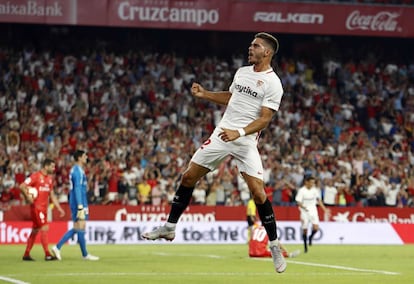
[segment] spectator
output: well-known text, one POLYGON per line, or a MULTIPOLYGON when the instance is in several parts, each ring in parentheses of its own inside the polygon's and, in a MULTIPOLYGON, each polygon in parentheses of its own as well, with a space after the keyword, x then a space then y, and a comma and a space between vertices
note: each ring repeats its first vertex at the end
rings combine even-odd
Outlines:
POLYGON ((222 185, 220 177, 216 176, 213 178, 213 182, 210 187, 210 191, 207 197, 207 205, 224 205, 226 196, 225 195, 224 186, 222 185))
POLYGON ((323 198, 323 202, 325 206, 333 206, 337 205, 338 198, 338 190, 334 184, 332 179, 325 179, 324 181, 324 185, 322 189, 323 198))
POLYGON ((206 203, 206 199, 208 188, 208 186, 206 181, 203 177, 197 184, 194 189, 192 196, 193 200, 192 201, 193 204, 200 205, 205 205, 206 203))
POLYGON ((396 207, 397 205, 400 193, 400 184, 394 183, 396 182, 390 182, 392 183, 388 183, 385 189, 385 205, 391 207, 396 207))
POLYGON ((147 178, 144 176, 142 180, 137 184, 138 194, 139 197, 138 198, 139 204, 150 204, 151 200, 150 198, 151 196, 151 186, 148 182, 147 178))
POLYGON ((285 182, 282 186, 281 191, 281 205, 284 206, 293 206, 294 202, 296 188, 295 188, 293 183, 289 182, 285 182))
POLYGON ((368 191, 369 179, 364 175, 357 175, 357 180, 354 186, 355 198, 356 203, 360 206, 364 207, 368 206, 368 191))
POLYGON ((125 195, 128 196, 128 192, 129 186, 128 182, 125 176, 123 174, 119 179, 117 187, 118 199, 123 200, 125 195))

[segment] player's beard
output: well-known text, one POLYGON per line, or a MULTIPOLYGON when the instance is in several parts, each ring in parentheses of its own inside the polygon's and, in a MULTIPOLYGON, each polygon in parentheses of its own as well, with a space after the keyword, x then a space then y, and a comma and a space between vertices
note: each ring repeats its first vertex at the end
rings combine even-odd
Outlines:
POLYGON ((261 57, 256 54, 252 53, 249 53, 248 60, 249 64, 254 65, 260 64, 261 62, 261 57))
POLYGON ((254 54, 249 52, 248 55, 248 63, 251 64, 255 64, 255 58, 254 54))

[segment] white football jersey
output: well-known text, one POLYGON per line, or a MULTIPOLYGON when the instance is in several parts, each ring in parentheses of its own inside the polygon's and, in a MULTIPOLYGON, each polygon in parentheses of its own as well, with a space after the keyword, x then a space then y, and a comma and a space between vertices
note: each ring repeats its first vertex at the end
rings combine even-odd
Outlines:
POLYGON ((238 69, 235 75, 229 90, 232 94, 223 117, 218 126, 231 129, 236 129, 244 127, 259 117, 262 107, 267 107, 277 111, 279 108, 283 93, 282 83, 276 73, 271 69, 261 72, 256 72, 253 70, 253 66, 245 66, 238 69))
POLYGON ((296 202, 300 202, 309 212, 312 211, 316 211, 316 206, 321 198, 320 190, 318 188, 314 187, 313 186, 310 190, 304 186, 299 189, 295 198, 296 202))

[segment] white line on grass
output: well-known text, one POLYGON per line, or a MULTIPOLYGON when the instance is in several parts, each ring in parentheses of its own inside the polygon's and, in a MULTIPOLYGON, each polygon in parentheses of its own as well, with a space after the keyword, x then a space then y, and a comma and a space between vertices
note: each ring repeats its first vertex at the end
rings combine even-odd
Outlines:
POLYGON ((0 275, 0 280, 4 280, 2 281, 18 284, 31 284, 28 282, 26 282, 11 278, 3 276, 0 275))
MULTIPOLYGON (((254 276, 275 275, 278 273, 274 272, 187 272, 183 271, 181 272, 88 272, 58 273, 51 273, 46 276, 51 277, 87 277, 98 276, 102 277, 109 276, 145 276, 152 277, 167 276, 171 277, 194 276, 201 276, 205 277, 214 276, 228 277, 239 276, 254 276)), ((336 273, 318 272, 297 273, 285 272, 284 274, 303 276, 303 275, 332 276, 367 275, 372 275, 372 273, 362 272, 354 273, 356 272, 340 272, 336 273)), ((30 274, 33 276, 44 276, 44 274, 30 274)), ((25 282, 20 282, 17 284, 30 284, 25 282)))
POLYGON ((395 272, 381 270, 365 269, 351 267, 335 265, 331 265, 315 263, 310 263, 298 261, 294 261, 290 260, 289 263, 302 264, 300 265, 316 266, 329 268, 340 269, 345 270, 362 272, 375 273, 389 275, 398 275, 401 273, 395 272))
MULTIPOLYGON (((152 276, 156 277, 161 276, 175 276, 179 277, 184 276, 243 276, 248 276, 271 275, 275 275, 277 272, 270 272, 266 273, 260 272, 82 272, 78 273, 77 271, 72 273, 50 273, 46 276, 51 277, 64 277, 75 276, 81 277, 100 276, 104 277, 105 276, 152 276)), ((37 274, 32 274, 32 276, 37 276, 37 274)), ((43 276, 45 274, 38 274, 43 276)))
MULTIPOLYGON (((346 270, 359 272, 372 273, 378 274, 393 275, 400 275, 400 273, 396 272, 386 271, 380 270, 364 269, 351 267, 335 265, 331 265, 318 263, 314 263, 297 261, 289 260, 288 263, 298 264, 303 265, 309 266, 322 267, 336 269, 346 270)), ((253 258, 253 259, 270 261, 270 259, 253 258)))
MULTIPOLYGON (((335 265, 331 265, 318 263, 302 262, 300 261, 288 260, 288 263, 292 263, 297 264, 310 266, 323 267, 328 268, 345 270, 359 272, 390 275, 398 275, 401 273, 395 272, 386 271, 378 270, 365 269, 343 266, 335 265)), ((191 254, 173 254, 169 253, 157 252, 156 255, 167 256, 171 255, 185 257, 190 256, 194 256, 191 254)), ((217 255, 212 255, 209 254, 205 255, 198 255, 199 257, 214 258, 224 258, 223 256, 217 255)), ((268 261, 272 261, 271 260, 270 258, 250 258, 252 259, 268 261)))
MULTIPOLYGON (((187 257, 194 257, 194 255, 192 254, 173 254, 167 253, 157 252, 152 254, 163 256, 169 256, 174 255, 172 256, 187 257)), ((218 259, 223 258, 223 256, 217 255, 208 254, 206 255, 196 255, 200 257, 213 258, 218 259)))

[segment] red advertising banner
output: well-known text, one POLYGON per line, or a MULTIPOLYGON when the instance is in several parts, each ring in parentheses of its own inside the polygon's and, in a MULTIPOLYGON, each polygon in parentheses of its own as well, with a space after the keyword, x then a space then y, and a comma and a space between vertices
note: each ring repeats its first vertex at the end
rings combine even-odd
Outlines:
POLYGON ((111 26, 124 26, 154 28, 185 29, 200 29, 209 30, 226 29, 229 21, 229 14, 231 10, 231 1, 212 0, 206 1, 200 1, 196 0, 192 1, 171 0, 167 1, 128 0, 123 0, 115 1, 108 1, 108 20, 107 24, 111 26))
POLYGON ((392 37, 414 37, 414 30, 412 22, 414 15, 414 8, 405 6, 355 5, 351 4, 317 3, 262 2, 235 0, 231 1, 209 0, 92 0, 85 1, 73 0, 0 0, 0 22, 50 24, 83 25, 135 27, 145 28, 180 29, 237 31, 265 31, 277 33, 315 34, 326 35, 346 35, 392 37))
MULTIPOLYGON (((0 225, 0 244, 25 244, 32 230, 30 222, 2 222, 0 225)), ((57 243, 63 235, 68 229, 68 222, 53 222, 49 224, 49 233, 48 235, 50 243, 57 243)), ((40 243, 40 233, 36 239, 36 243, 40 243)))
MULTIPOLYGON (((0 22, 30 23, 49 24, 79 24, 77 17, 78 13, 78 6, 77 8, 78 1, 68 0, 16 0, 12 1, 6 0, 0 0, 0 22)), ((86 0, 81 2, 87 2, 86 0)))
POLYGON ((251 3, 245 2, 238 2, 233 5, 233 9, 238 11, 243 17, 232 14, 231 23, 233 29, 256 31, 258 28, 264 30, 275 32, 292 33, 319 34, 348 35, 373 36, 402 37, 412 37, 414 33, 413 25, 410 19, 414 14, 414 9, 405 7, 368 6, 352 5, 319 4, 283 3, 272 3, 268 2, 252 7, 251 3))
MULTIPOLYGON (((356 207, 330 207, 331 211, 331 216, 325 216, 320 212, 321 221, 328 221, 345 223, 348 222, 388 223, 399 224, 414 224, 414 208, 368 207, 364 208, 356 207)), ((125 221, 148 222, 156 222, 161 223, 167 221, 169 210, 169 206, 140 206, 104 205, 90 206, 90 220, 99 221, 125 221)), ((181 221, 186 222, 203 222, 226 221, 246 221, 246 207, 242 206, 233 207, 221 206, 189 206, 181 217, 181 221)), ((3 221, 30 221, 30 212, 28 206, 15 206, 10 210, 3 213, 3 221)), ((274 207, 276 215, 276 219, 280 221, 299 221, 299 212, 296 206, 291 207, 274 207)), ((63 206, 67 212, 66 217, 60 218, 57 210, 53 210, 53 220, 58 221, 65 221, 70 220, 69 208, 65 205, 63 206)))
POLYGON ((414 225, 410 224, 392 224, 392 225, 394 229, 398 234, 404 243, 408 244, 414 244, 414 225))

